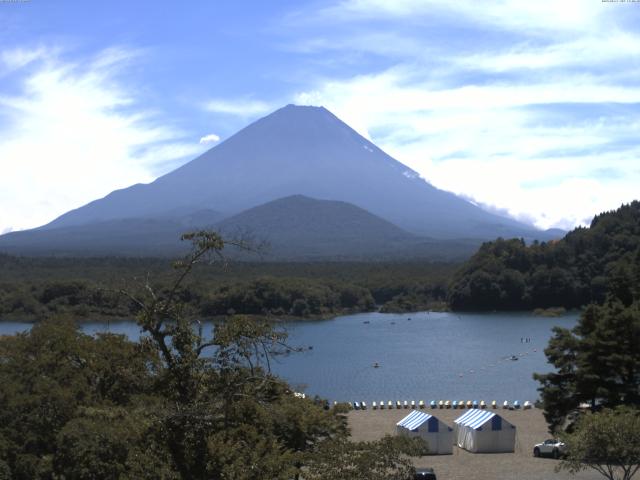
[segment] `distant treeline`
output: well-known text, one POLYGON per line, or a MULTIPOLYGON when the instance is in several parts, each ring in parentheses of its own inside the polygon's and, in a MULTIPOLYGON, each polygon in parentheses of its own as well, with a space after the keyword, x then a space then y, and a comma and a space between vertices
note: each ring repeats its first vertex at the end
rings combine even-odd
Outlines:
MULTIPOLYGON (((356 262, 296 263, 236 262, 222 268, 218 265, 203 265, 195 270, 193 277, 180 293, 182 301, 196 316, 211 317, 236 313, 282 317, 317 318, 349 313, 371 311, 380 307, 384 311, 411 311, 429 308, 443 308, 446 299, 447 285, 457 265, 433 263, 362 263, 356 262)), ((79 258, 40 258, 0 256, 0 319, 33 320, 64 314, 81 319, 131 318, 137 311, 136 304, 120 291, 134 293, 149 286, 160 292, 171 284, 174 273, 165 259, 79 258)))
MULTIPOLYGON (((400 312, 430 309, 475 310, 525 310, 554 307, 574 308, 593 303, 601 304, 608 292, 622 298, 627 287, 640 284, 640 204, 636 201, 617 210, 596 216, 589 228, 577 228, 558 241, 525 245, 525 241, 500 239, 483 244, 477 253, 464 264, 421 262, 283 262, 233 262, 227 265, 201 265, 180 293, 184 303, 196 316, 211 317, 235 313, 281 317, 317 318, 378 309, 385 312, 400 312)), ((37 258, 0 255, 0 319, 36 320, 58 314, 68 314, 79 319, 128 318, 136 314, 136 304, 119 291, 135 292, 148 284, 159 291, 171 284, 175 273, 165 259, 143 258, 37 258)))
POLYGON ((518 310, 555 307, 575 308, 592 303, 602 303, 607 293, 613 293, 620 299, 631 286, 640 284, 640 202, 635 201, 614 211, 604 213, 595 217, 589 228, 577 228, 558 241, 546 243, 534 243, 528 247, 519 239, 507 240, 501 239, 483 244, 477 253, 456 272, 448 294, 449 305, 454 310, 518 310))

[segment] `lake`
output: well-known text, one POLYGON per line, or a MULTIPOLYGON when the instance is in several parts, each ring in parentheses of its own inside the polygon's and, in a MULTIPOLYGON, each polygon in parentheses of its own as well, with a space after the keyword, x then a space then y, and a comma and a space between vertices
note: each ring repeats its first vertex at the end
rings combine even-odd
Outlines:
MULTIPOLYGON (((274 371, 289 381, 297 389, 332 400, 345 401, 417 400, 468 399, 533 401, 538 398, 537 383, 532 378, 533 372, 548 372, 551 368, 543 353, 555 325, 570 328, 576 324, 579 314, 574 312, 558 318, 537 317, 529 313, 485 313, 481 314, 459 313, 422 312, 407 314, 364 313, 319 321, 289 321, 281 324, 289 333, 289 343, 295 346, 312 346, 313 349, 280 358, 272 365, 274 371), (511 355, 517 355, 518 361, 510 360, 511 355), (379 368, 372 367, 377 361, 379 368)), ((132 339, 138 339, 140 332, 134 322, 119 322, 108 325, 111 332, 125 334, 132 339)), ((10 334, 30 328, 30 324, 15 322, 0 322, 0 334, 10 334)), ((107 323, 85 323, 82 330, 91 334, 107 330, 107 323)))

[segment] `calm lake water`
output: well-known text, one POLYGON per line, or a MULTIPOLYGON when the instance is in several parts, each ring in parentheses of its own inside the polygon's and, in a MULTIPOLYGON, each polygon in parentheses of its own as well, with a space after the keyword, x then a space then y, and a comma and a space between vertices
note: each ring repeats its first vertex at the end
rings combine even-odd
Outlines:
MULTIPOLYGON (((533 372, 547 372, 551 369, 543 353, 555 325, 570 328, 576 324, 579 314, 571 313, 559 318, 536 317, 528 313, 456 314, 450 313, 421 312, 409 314, 368 313, 338 317, 330 320, 286 322, 282 324, 289 334, 289 343, 295 346, 313 346, 311 350, 281 358, 272 366, 273 370, 299 389, 331 400, 346 401, 414 400, 467 399, 534 401, 538 397, 537 384, 532 378, 533 372), (509 360, 512 355, 519 356, 517 361, 509 360), (380 368, 372 367, 377 362, 380 368)), ((132 321, 109 324, 110 332, 125 334, 132 339, 140 337, 139 329, 132 321)), ((28 329, 30 324, 0 321, 0 334, 9 334, 28 329)), ((106 323, 88 323, 82 326, 84 331, 91 334, 107 330, 106 323)))

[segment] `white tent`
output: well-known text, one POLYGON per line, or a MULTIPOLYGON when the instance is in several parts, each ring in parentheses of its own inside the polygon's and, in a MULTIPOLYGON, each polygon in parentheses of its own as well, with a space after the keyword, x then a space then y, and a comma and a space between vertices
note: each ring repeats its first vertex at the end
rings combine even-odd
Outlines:
POLYGON ((434 416, 421 411, 415 410, 397 423, 397 433, 406 436, 423 438, 428 444, 429 454, 451 454, 453 442, 453 430, 434 416))
POLYGON ((468 411, 454 421, 454 432, 457 446, 475 453, 486 453, 513 452, 515 447, 516 427, 511 424, 495 413, 487 410, 472 409, 468 411))

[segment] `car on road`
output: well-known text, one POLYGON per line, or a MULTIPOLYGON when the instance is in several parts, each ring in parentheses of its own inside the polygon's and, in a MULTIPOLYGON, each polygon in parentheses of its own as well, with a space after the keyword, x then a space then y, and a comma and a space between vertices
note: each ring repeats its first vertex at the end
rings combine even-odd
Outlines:
POLYGON ((413 477, 412 476, 413 480, 437 480, 436 475, 433 469, 434 468, 419 468, 418 470, 417 468, 413 477))
POLYGON ((550 456, 554 458, 559 458, 566 453, 566 444, 557 439, 548 439, 543 442, 535 445, 533 451, 534 457, 546 456, 550 456))

